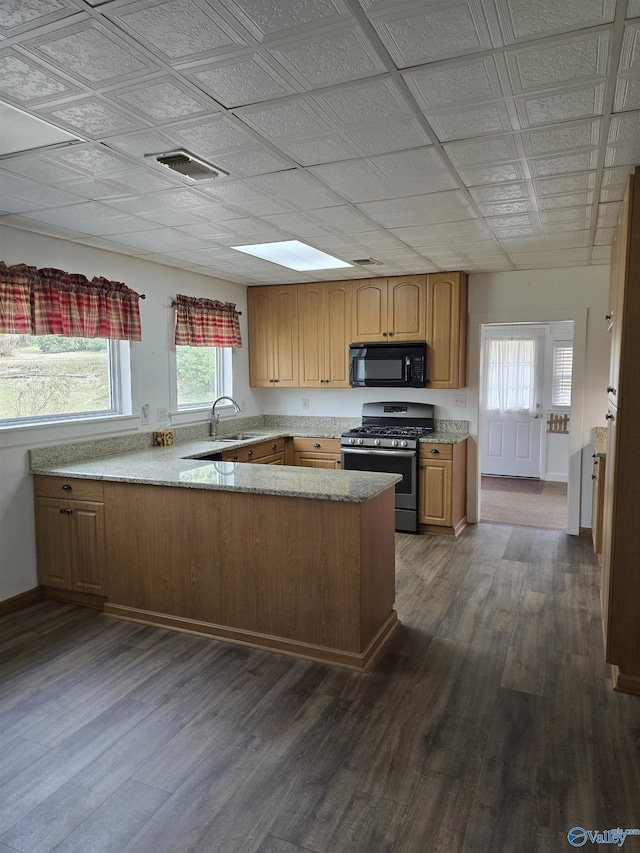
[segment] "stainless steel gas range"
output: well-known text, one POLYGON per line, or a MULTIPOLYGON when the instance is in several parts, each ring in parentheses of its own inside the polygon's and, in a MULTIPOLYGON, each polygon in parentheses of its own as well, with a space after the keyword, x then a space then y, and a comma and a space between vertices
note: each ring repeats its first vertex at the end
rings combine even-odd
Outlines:
POLYGON ((420 438, 434 431, 434 406, 429 404, 393 402, 364 403, 362 413, 362 425, 341 435, 341 464, 343 470, 353 470, 394 473, 402 475, 402 481, 396 485, 395 526, 397 531, 418 532, 418 443, 420 438))

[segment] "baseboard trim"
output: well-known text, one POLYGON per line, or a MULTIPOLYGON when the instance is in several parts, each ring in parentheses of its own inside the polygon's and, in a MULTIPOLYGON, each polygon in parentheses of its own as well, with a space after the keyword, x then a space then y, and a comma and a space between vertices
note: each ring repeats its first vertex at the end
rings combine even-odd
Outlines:
POLYGON ((5 616, 22 609, 42 599, 43 597, 43 588, 40 586, 37 587, 0 602, 0 616, 5 616))
POLYGON ((104 606, 104 615, 124 620, 207 637, 225 642, 234 643, 258 649, 327 664, 334 665, 360 672, 364 672, 370 669, 386 644, 400 624, 395 609, 365 649, 360 653, 319 646, 298 641, 181 617, 158 613, 106 602, 104 606))
POLYGON ((456 537, 466 528, 468 522, 466 516, 458 522, 456 526, 444 526, 432 524, 419 524, 419 534, 432 534, 445 536, 456 537))
POLYGON ((587 538, 591 539, 593 534, 592 528, 588 527, 579 527, 579 538, 587 538))
POLYGON ((42 588, 44 598, 71 604, 93 608, 102 611, 106 601, 106 597, 87 593, 49 587, 46 586, 42 588))
POLYGON ((634 695, 640 697, 640 676, 636 675, 631 675, 623 673, 618 666, 612 664, 612 678, 614 691, 634 695))

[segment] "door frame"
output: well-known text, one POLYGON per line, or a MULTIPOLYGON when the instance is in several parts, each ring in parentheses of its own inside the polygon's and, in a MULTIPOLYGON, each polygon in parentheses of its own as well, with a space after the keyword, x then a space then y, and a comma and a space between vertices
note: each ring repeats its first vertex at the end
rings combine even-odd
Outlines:
POLYGON ((574 324, 572 393, 571 404, 571 426, 569 439, 569 460, 567 534, 580 535, 583 432, 583 420, 586 356, 587 309, 546 309, 542 308, 513 311, 494 311, 487 313, 475 313, 470 315, 469 339, 469 388, 475 391, 471 396, 468 411, 470 436, 476 436, 476 441, 469 441, 468 468, 468 520, 477 523, 480 517, 481 486, 480 461, 480 393, 481 327, 486 324, 517 323, 538 323, 542 324, 572 320, 574 324))

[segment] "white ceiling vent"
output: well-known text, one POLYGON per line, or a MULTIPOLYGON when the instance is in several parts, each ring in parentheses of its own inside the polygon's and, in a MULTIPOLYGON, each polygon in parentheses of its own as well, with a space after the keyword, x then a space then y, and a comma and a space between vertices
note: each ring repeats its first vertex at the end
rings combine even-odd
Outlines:
POLYGON ((176 150, 174 151, 157 154, 148 154, 144 157, 154 159, 160 164, 194 181, 214 179, 221 175, 228 176, 228 172, 191 154, 185 150, 176 150))
POLYGON ((383 263, 373 258, 360 258, 358 259, 353 259, 351 262, 352 264, 362 266, 374 266, 381 265, 383 263))

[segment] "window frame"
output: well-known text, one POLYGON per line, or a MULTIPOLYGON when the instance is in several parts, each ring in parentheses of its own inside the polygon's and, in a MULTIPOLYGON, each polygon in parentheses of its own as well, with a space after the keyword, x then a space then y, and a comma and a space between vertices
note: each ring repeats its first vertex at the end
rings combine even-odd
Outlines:
POLYGON ((110 408, 106 409, 54 414, 47 414, 17 418, 0 418, 0 430, 38 426, 50 424, 79 424, 92 421, 131 416, 131 375, 130 342, 123 340, 105 339, 107 344, 110 396, 110 408))
MULTIPOLYGON (((232 362, 233 350, 228 347, 215 347, 216 353, 216 365, 220 366, 216 371, 216 396, 209 402, 202 401, 194 404, 179 404, 178 399, 177 354, 177 345, 173 342, 170 349, 170 412, 172 423, 182 420, 186 422, 194 419, 193 416, 201 413, 210 411, 214 401, 221 396, 233 396, 233 366, 232 362)), ((227 406, 221 406, 219 411, 223 412, 227 406)), ((227 408, 232 408, 231 403, 227 408)))
POLYGON ((573 386, 574 360, 574 345, 572 340, 565 340, 557 339, 553 341, 551 357, 551 380, 550 387, 551 395, 550 408, 554 410, 558 409, 568 411, 571 407, 571 401, 573 386), (560 349, 571 349, 571 372, 569 381, 570 385, 569 390, 569 403, 558 403, 555 398, 556 384, 556 351, 560 349))

